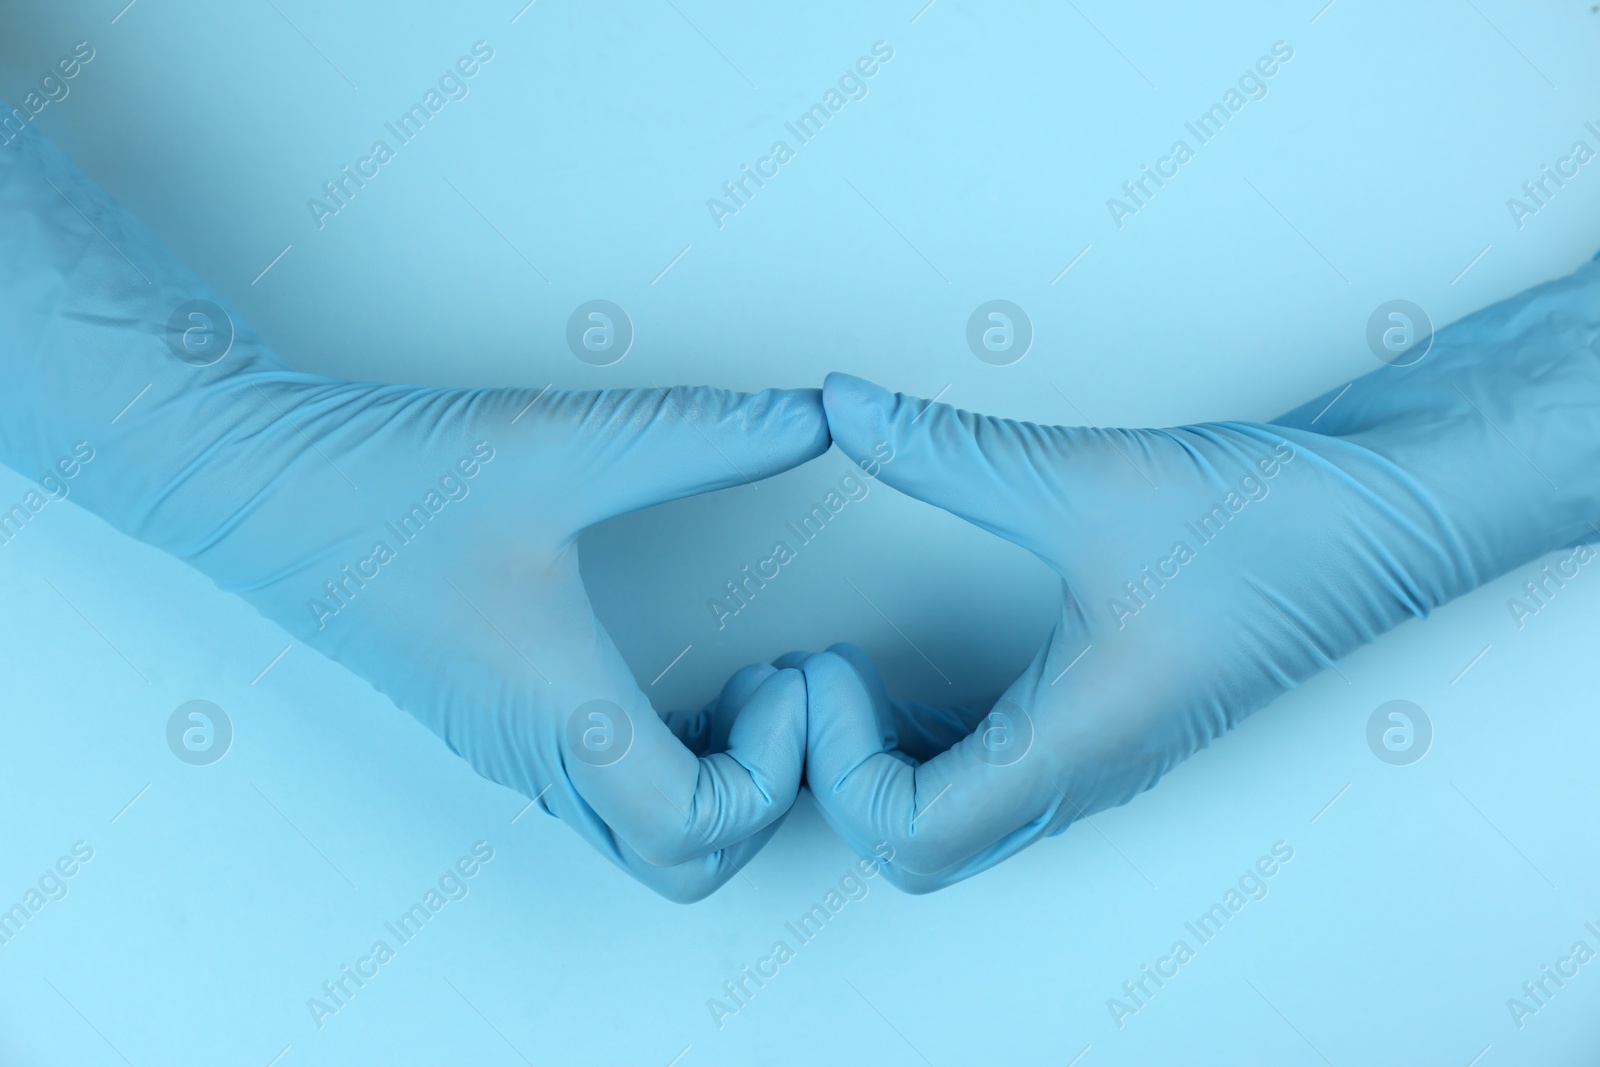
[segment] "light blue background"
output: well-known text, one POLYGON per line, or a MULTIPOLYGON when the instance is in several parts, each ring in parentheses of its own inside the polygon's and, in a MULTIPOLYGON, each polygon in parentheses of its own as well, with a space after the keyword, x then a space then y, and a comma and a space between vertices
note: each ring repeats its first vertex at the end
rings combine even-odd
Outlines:
MULTIPOLYGON (((812 4, 775 12, 698 0, 581 4, 561 0, 329 6, 307 0, 0 2, 0 94, 15 100, 80 39, 98 54, 37 123, 234 303, 295 367, 355 377, 448 384, 804 386, 839 368, 968 408, 1044 421, 1135 425, 1272 416, 1375 365, 1362 336, 1371 309, 1396 296, 1418 301, 1441 323, 1573 267, 1600 246, 1600 161, 1519 230, 1504 203, 1600 119, 1600 19, 1586 2, 1293 3, 1161 4, 812 4), (896 54, 830 125, 719 231, 704 204, 879 39, 896 54), (320 232, 305 204, 480 38, 496 58, 320 232), (1279 39, 1296 56, 1121 232, 1104 205, 1279 39), (975 360, 962 336, 971 309, 996 296, 1022 304, 1038 330, 1031 354, 1007 369, 975 360), (587 367, 562 342, 568 313, 595 296, 626 307, 638 337, 621 364, 587 367)), ((804 800, 768 850, 709 902, 678 908, 636 886, 511 792, 481 781, 360 680, 305 649, 277 629, 185 568, 68 506, 51 508, 0 553, 0 907, 81 839, 96 856, 0 954, 0 1063, 19 1064, 633 1063, 1146 1064, 1581 1063, 1600 1051, 1600 963, 1589 964, 1519 1031, 1505 1001, 1600 922, 1595 631, 1600 572, 1585 572, 1519 632, 1505 606, 1532 566, 1389 636, 1256 717, 1142 797, 953 890, 913 899, 877 880, 719 1031, 705 1006, 841 876, 853 860, 804 800), (497 851, 470 888, 319 1031, 305 1003, 477 840, 497 851), (1106 1005, 1279 839, 1296 850, 1270 887, 1120 1030, 1106 1005), (162 734, 172 708, 198 697, 226 707, 238 733, 224 761, 198 770, 173 759, 162 734), (1395 769, 1366 749, 1367 715, 1396 697, 1426 708, 1437 736, 1421 763, 1395 769)), ((692 647, 651 690, 663 706, 699 705, 742 663, 852 639, 877 656, 896 694, 942 702, 994 691, 1026 662, 1047 627, 1056 588, 1043 567, 1011 547, 877 486, 720 632, 705 603, 847 469, 837 452, 776 480, 628 517, 587 536, 585 568, 596 604, 643 684, 692 647)), ((25 479, 0 470, 0 500, 20 497, 25 479)))

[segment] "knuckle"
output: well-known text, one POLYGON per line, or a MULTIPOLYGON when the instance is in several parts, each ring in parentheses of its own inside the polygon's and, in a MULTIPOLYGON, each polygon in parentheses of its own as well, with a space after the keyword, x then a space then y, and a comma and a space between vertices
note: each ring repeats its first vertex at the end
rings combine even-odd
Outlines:
POLYGON ((901 840, 896 843, 896 865, 912 877, 923 877, 935 874, 950 864, 950 860, 946 850, 941 844, 926 836, 903 835, 901 840))
POLYGON ((697 841, 682 833, 663 831, 648 835, 648 839, 634 846, 640 857, 653 866, 660 867, 674 867, 698 859, 709 851, 704 842, 697 841))
POLYGON ((675 904, 688 905, 698 903, 708 897, 719 887, 719 883, 697 878, 670 880, 664 884, 651 887, 663 898, 675 904))
POLYGON ((929 876, 912 873, 897 867, 886 866, 883 871, 884 875, 895 888, 909 895, 918 896, 930 894, 943 887, 943 883, 929 876))

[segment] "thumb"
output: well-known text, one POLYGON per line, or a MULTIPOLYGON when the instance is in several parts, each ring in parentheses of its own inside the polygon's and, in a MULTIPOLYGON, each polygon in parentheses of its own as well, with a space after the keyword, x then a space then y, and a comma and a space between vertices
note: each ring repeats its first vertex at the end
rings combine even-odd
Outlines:
POLYGON ((758 481, 801 464, 827 451, 830 440, 818 390, 774 390, 746 393, 700 387, 655 388, 551 393, 528 413, 559 435, 561 445, 570 450, 567 461, 582 478, 585 525, 627 512, 697 494, 758 481))
POLYGON ((826 378, 823 401, 833 441, 853 459, 870 469, 876 465, 879 479, 909 495, 943 509, 1034 552, 1060 569, 1059 551, 1064 536, 1073 526, 1094 521, 1109 489, 1151 490, 1154 484, 1136 463, 1149 447, 1146 432, 1048 426, 989 417, 890 392, 862 379, 835 373, 826 378))

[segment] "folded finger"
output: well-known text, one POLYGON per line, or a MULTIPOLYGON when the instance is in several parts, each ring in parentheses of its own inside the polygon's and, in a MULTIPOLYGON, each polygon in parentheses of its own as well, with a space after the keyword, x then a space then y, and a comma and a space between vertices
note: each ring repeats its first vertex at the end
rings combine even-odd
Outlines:
POLYGON ((757 663, 742 668, 731 677, 718 697, 699 711, 660 711, 659 716, 677 738, 698 758, 725 750, 731 729, 739 711, 763 681, 777 671, 774 666, 757 663))
POLYGON ((622 841, 646 862, 659 866, 673 866, 705 857, 738 843, 776 822, 792 804, 799 790, 805 750, 806 708, 804 676, 798 670, 774 670, 757 683, 728 728, 725 750, 697 757, 638 693, 632 711, 607 701, 590 701, 572 710, 565 733, 563 759, 568 776, 583 799, 622 841))
POLYGON ((956 744, 972 732, 987 714, 987 710, 959 706, 939 708, 911 701, 891 701, 875 665, 864 651, 854 644, 838 643, 827 649, 850 663, 862 680, 873 705, 876 719, 885 736, 886 749, 903 753, 917 763, 925 762, 956 744))
POLYGON ((991 710, 977 729, 926 762, 911 767, 886 749, 869 687, 849 661, 836 652, 813 656, 804 669, 812 719, 808 728, 808 781, 827 820, 858 852, 882 842, 894 850, 893 867, 910 875, 934 875, 954 869, 954 880, 999 861, 1042 835, 1064 799, 1055 791, 1046 758, 1032 747, 1032 726, 1026 711, 1004 701, 991 710))
POLYGON ((664 866, 649 862, 618 836, 569 783, 563 781, 540 797, 539 806, 575 831, 611 862, 649 889, 674 902, 687 904, 698 902, 738 876, 779 829, 789 813, 785 811, 769 824, 749 837, 718 850, 680 864, 664 866))
POLYGON ((751 836, 714 852, 680 864, 663 866, 650 863, 620 841, 614 858, 622 868, 640 882, 667 899, 685 904, 698 902, 736 878, 742 878, 754 886, 743 870, 777 832, 788 814, 787 809, 771 823, 751 836))

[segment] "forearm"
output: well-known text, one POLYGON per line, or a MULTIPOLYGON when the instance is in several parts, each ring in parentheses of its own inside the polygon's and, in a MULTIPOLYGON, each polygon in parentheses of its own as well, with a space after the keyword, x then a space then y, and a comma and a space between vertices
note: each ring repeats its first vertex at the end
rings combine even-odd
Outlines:
POLYGON ((0 151, 0 461, 31 478, 54 474, 46 493, 71 496, 125 531, 182 555, 185 541, 204 536, 251 495, 250 473, 269 480, 273 453, 259 444, 282 436, 273 402, 287 383, 317 380, 286 371, 265 344, 144 227, 42 137, 31 131, 0 151), (217 462, 253 438, 261 457, 258 465, 217 462), (170 503, 178 486, 184 486, 181 521, 175 521, 170 503), (58 462, 67 457, 79 460, 76 468, 58 462), (226 469, 226 482, 207 478, 226 469))
POLYGON ((1592 261, 1572 274, 1483 309, 1439 331, 1427 356, 1411 367, 1383 367, 1284 416, 1277 424, 1319 433, 1371 452, 1425 498, 1426 522, 1436 525, 1444 549, 1459 547, 1478 584, 1600 528, 1600 264, 1592 261))

